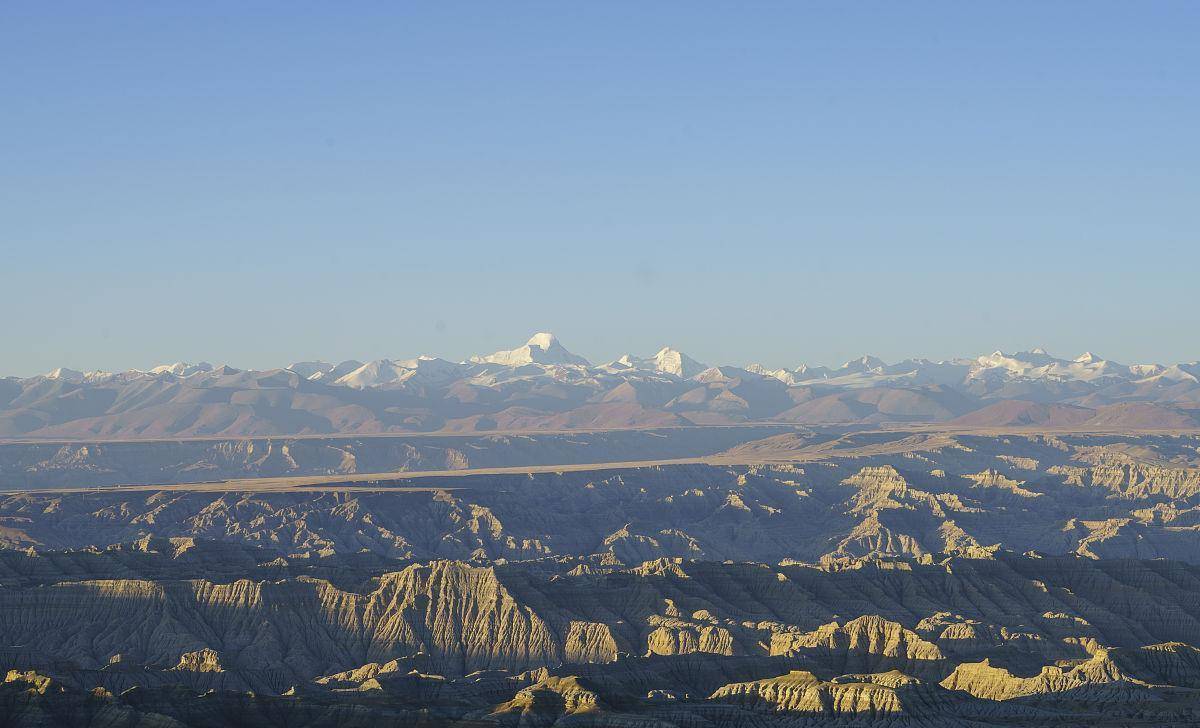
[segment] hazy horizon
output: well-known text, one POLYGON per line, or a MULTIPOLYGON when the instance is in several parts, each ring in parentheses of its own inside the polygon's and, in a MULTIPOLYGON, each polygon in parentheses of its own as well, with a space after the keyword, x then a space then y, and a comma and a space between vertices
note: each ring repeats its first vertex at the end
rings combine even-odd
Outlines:
MULTIPOLYGON (((665 347, 677 350, 711 366, 743 366, 757 364, 772 368, 792 369, 800 366, 836 368, 865 356, 875 356, 890 364, 911 360, 948 361, 958 359, 972 359, 997 352, 1008 354, 1020 354, 1040 350, 1057 359, 1069 361, 1088 353, 1125 365, 1152 364, 1168 365, 1184 362, 1195 362, 1197 358, 1174 361, 1153 361, 1145 359, 1120 360, 1094 348, 1072 352, 1066 352, 1043 346, 995 347, 943 356, 925 356, 920 354, 893 357, 883 356, 868 348, 838 361, 819 361, 800 358, 784 362, 769 361, 754 357, 752 352, 743 352, 733 360, 718 360, 697 355, 695 351, 664 342, 649 349, 612 351, 591 355, 584 352, 591 347, 580 347, 571 339, 560 336, 555 332, 550 332, 568 350, 585 358, 594 366, 614 361, 624 355, 648 357, 665 347)), ((46 373, 61 366, 80 371, 114 371, 147 370, 155 366, 178 363, 197 364, 202 363, 254 370, 274 369, 309 361, 319 361, 334 363, 351 360, 366 362, 377 360, 406 360, 428 355, 454 362, 465 362, 474 356, 482 356, 518 347, 528 339, 528 334, 493 348, 473 350, 463 355, 452 355, 433 350, 370 357, 356 356, 317 356, 258 363, 246 363, 233 358, 203 357, 188 359, 173 359, 169 357, 134 365, 109 368, 60 364, 45 371, 31 372, 0 372, 0 376, 31 377, 46 373)))
POLYGON ((518 345, 535 330, 552 330, 575 352, 594 360, 671 345, 709 363, 834 364, 859 356, 944 358, 1041 347, 1067 359, 1089 350, 1124 363, 1198 360, 1194 272, 1200 267, 1200 169, 1197 24, 1200 6, 1186 3, 824 6, 656 5, 378 6, 349 13, 307 5, 142 5, 105 7, 9 3, 0 9, 0 59, 19 71, 0 80, 5 99, 0 205, 6 256, 0 271, 4 374, 33 375, 58 367, 119 370, 181 360, 266 368, 306 359, 409 357, 425 352, 456 359, 518 345))

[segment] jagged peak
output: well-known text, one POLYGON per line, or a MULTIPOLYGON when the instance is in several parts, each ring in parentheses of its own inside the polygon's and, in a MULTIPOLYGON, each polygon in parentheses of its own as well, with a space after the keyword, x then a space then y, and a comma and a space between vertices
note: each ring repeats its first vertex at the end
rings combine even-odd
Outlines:
POLYGON ((881 359, 875 356, 867 354, 855 359, 845 362, 841 368, 845 370, 853 369, 866 370, 873 370, 886 367, 886 363, 881 359))
POLYGON ((510 350, 501 350, 485 356, 474 356, 469 360, 473 363, 490 363, 508 366, 522 366, 528 364, 590 366, 586 359, 567 350, 552 332, 538 332, 529 338, 523 346, 510 350))
POLYGON ((59 367, 43 375, 46 379, 72 381, 81 380, 85 377, 83 372, 66 367, 59 367))
POLYGON ((187 377, 194 374, 211 372, 214 368, 212 364, 202 361, 194 364, 187 362, 180 361, 172 363, 156 365, 147 371, 151 374, 170 374, 181 377, 187 377))
POLYGON ((689 378, 705 370, 706 366, 678 350, 668 346, 664 346, 654 356, 655 366, 657 370, 685 378, 689 378))
POLYGON ((551 332, 537 332, 526 341, 526 346, 536 346, 548 350, 556 345, 561 346, 556 336, 551 332))

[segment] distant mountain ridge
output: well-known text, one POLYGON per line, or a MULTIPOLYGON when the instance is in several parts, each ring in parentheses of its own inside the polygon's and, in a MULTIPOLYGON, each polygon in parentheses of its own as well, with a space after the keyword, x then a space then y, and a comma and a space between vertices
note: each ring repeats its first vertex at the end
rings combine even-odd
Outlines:
POLYGON ((668 345, 650 357, 628 354, 598 366, 569 350, 550 332, 539 332, 518 347, 454 362, 433 356, 341 362, 306 361, 271 370, 242 370, 227 366, 181 362, 116 373, 60 368, 36 377, 0 379, 0 437, 164 437, 439 431, 594 429, 773 422, 802 424, 916 422, 948 422, 966 427, 1010 427, 1019 426, 1189 429, 1200 424, 1200 362, 1124 365, 1088 352, 1072 360, 1056 358, 1042 349, 939 361, 912 359, 892 364, 868 355, 834 368, 802 365, 792 368, 709 366, 668 345))

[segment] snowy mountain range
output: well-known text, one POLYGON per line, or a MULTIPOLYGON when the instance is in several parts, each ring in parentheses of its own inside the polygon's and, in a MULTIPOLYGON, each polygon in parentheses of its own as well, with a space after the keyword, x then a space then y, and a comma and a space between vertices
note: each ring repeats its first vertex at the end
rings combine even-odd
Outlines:
POLYGON ((456 430, 511 430, 703 425, 761 421, 796 423, 960 422, 970 426, 1064 425, 1188 429, 1200 422, 1200 363, 1124 365, 1087 353, 1073 359, 1058 359, 1041 349, 940 361, 913 359, 891 364, 869 355, 833 368, 819 366, 772 369, 758 365, 710 367, 669 346, 645 358, 629 354, 597 365, 568 350, 553 334, 541 332, 518 347, 454 362, 431 356, 391 360, 327 362, 307 361, 263 371, 181 362, 122 372, 77 371, 63 367, 36 377, 0 379, 0 437, 120 437, 456 430))
MULTIPOLYGON (((780 380, 790 386, 807 381, 839 386, 856 387, 895 383, 958 385, 977 380, 993 382, 1026 379, 1030 380, 1095 382, 1107 379, 1137 382, 1159 380, 1200 382, 1200 363, 1123 365, 1087 352, 1072 360, 1055 358, 1039 347, 1029 351, 1010 354, 999 351, 969 359, 962 358, 943 361, 911 359, 889 365, 877 357, 866 355, 835 368, 801 365, 793 369, 770 369, 754 363, 744 367, 744 371, 780 380)), ((596 366, 565 348, 554 334, 541 331, 518 348, 470 357, 467 361, 456 363, 429 355, 403 360, 377 360, 365 363, 353 359, 338 363, 311 361, 292 363, 284 368, 308 379, 363 389, 415 381, 429 383, 494 371, 495 367, 574 367, 581 371, 596 370, 617 375, 623 372, 655 372, 690 379, 710 368, 682 352, 667 346, 648 358, 625 354, 610 362, 596 366)), ((169 375, 183 378, 214 371, 214 366, 206 362, 195 363, 179 362, 119 373, 58 368, 41 376, 47 379, 61 379, 74 382, 99 381, 116 376, 169 375)))

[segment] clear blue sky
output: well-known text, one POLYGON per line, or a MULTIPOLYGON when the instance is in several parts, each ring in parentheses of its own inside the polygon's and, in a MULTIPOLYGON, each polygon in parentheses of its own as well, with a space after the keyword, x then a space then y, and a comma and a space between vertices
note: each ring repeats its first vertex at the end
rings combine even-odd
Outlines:
POLYGON ((428 351, 452 358, 519 344, 534 330, 554 330, 568 347, 596 360, 672 344, 708 362, 834 363, 869 351, 890 360, 1041 346, 1070 357, 1088 348, 1120 361, 1200 359, 1200 2, 381 3, 234 2, 0 3, 0 374, 30 374, 58 366, 118 369, 184 358, 263 368, 305 358, 402 357, 428 351))

